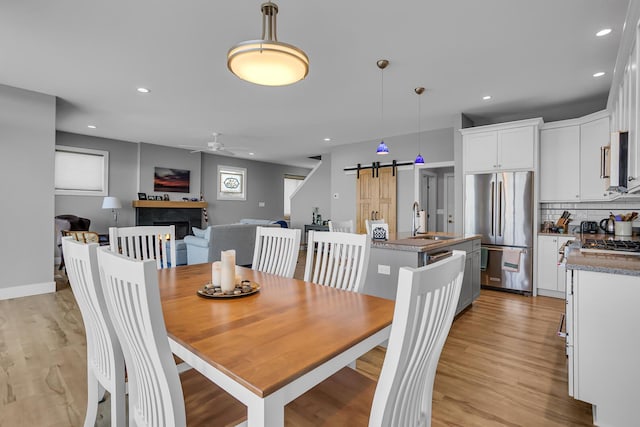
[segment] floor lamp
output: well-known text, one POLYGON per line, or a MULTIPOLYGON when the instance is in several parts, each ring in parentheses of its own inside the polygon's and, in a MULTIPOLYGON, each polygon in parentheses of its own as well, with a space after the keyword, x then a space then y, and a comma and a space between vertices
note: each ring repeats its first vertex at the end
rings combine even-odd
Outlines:
POLYGON ((106 196, 108 197, 104 197, 102 205, 102 209, 111 209, 114 218, 115 224, 116 228, 117 226, 117 209, 123 208, 122 207, 120 200, 116 197, 106 196))

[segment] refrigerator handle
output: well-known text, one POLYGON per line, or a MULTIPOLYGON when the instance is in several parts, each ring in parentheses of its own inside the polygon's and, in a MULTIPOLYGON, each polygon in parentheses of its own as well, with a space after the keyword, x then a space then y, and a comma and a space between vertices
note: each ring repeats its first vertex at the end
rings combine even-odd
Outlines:
POLYGON ((503 211, 502 207, 503 195, 503 183, 501 180, 499 183, 498 205, 498 221, 499 221, 497 229, 498 233, 498 236, 502 236, 502 229, 503 211))
POLYGON ((495 234, 494 228, 495 220, 495 181, 491 181, 491 233, 492 238, 495 234))

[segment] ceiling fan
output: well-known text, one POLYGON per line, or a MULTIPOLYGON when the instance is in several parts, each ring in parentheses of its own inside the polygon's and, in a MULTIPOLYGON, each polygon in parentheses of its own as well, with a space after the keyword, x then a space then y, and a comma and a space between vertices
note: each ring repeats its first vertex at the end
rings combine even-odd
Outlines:
POLYGON ((227 148, 222 142, 218 142, 218 136, 222 135, 221 133, 213 132, 214 140, 208 142, 206 147, 199 146, 179 145, 181 147, 194 149, 189 153, 206 152, 212 152, 218 154, 234 156, 236 155, 235 152, 229 150, 229 148, 238 150, 243 150, 243 147, 231 147, 227 148))

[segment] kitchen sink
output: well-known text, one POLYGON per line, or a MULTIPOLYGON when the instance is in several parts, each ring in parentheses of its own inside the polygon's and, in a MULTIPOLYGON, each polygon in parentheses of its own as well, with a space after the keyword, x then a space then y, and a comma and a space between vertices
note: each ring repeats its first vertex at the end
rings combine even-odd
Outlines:
POLYGON ((440 240, 448 240, 455 239, 455 237, 449 236, 440 235, 428 234, 418 234, 418 235, 410 237, 408 238, 413 239, 414 239, 435 240, 437 241, 440 240))

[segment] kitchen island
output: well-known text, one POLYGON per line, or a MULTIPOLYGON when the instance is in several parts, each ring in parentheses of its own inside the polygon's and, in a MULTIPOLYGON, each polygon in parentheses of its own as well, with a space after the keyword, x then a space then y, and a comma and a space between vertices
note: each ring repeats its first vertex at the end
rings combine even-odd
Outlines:
POLYGON ((363 292, 372 295, 395 300, 397 289, 398 272, 400 267, 406 266, 415 268, 424 266, 453 250, 464 250, 467 254, 464 277, 456 315, 467 307, 480 295, 480 235, 474 235, 462 236, 449 233, 433 232, 426 234, 419 234, 413 237, 406 233, 399 233, 388 240, 382 241, 372 241, 369 265, 363 292))
MULTIPOLYGON (((640 412, 636 409, 640 398, 640 366, 637 361, 640 350, 640 312, 637 307, 640 302, 640 256, 627 254, 595 253, 580 250, 582 239, 599 237, 583 235, 577 237, 576 241, 566 252, 567 285, 566 290, 566 351, 568 359, 568 392, 571 397, 593 404, 593 424, 603 426, 623 426, 640 425, 640 412)), ((625 240, 638 240, 637 237, 624 237, 625 240)), ((613 236, 602 236, 606 239, 613 239, 613 236)))

